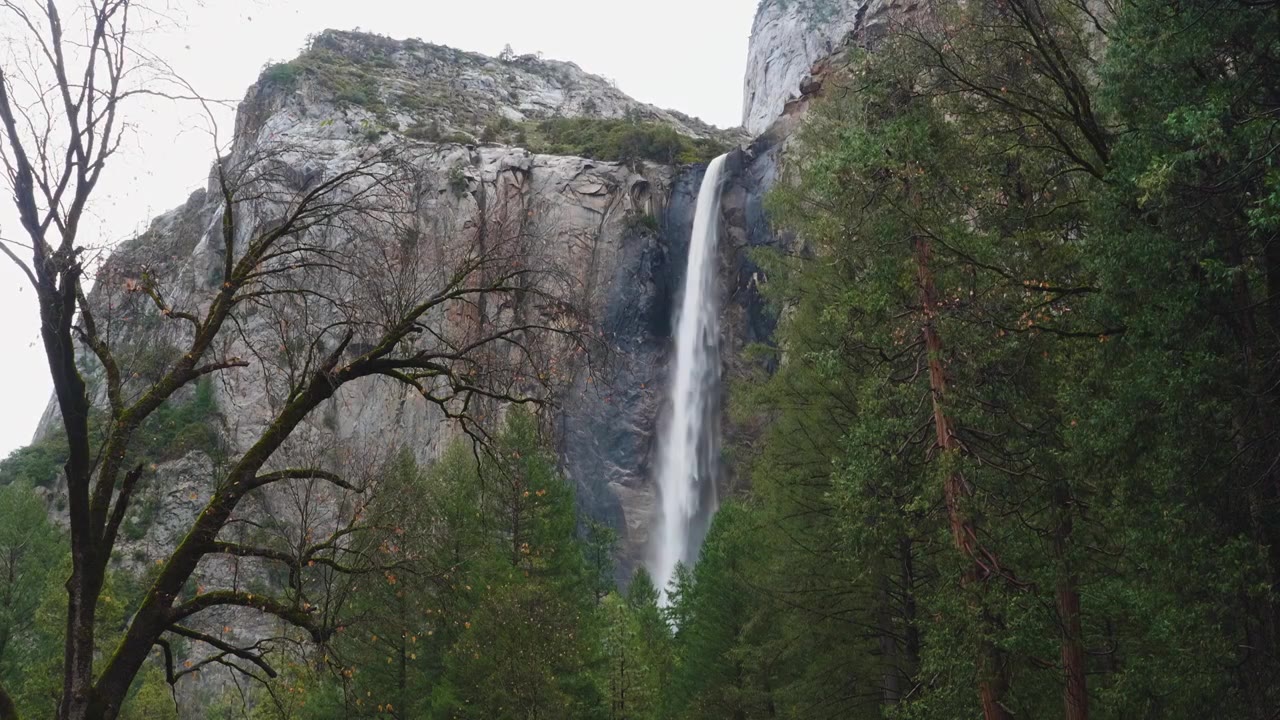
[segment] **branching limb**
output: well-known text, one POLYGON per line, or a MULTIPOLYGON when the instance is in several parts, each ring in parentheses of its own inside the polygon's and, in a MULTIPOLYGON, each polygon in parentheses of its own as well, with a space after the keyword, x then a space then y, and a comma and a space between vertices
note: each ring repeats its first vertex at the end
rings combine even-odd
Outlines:
POLYGON ((246 492, 278 482, 288 480, 307 480, 316 479, 326 481, 336 486, 350 491, 359 493, 364 490, 351 484, 335 473, 315 468, 290 468, 260 475, 254 478, 241 492, 246 492))
POLYGON ((264 658, 263 643, 259 642, 248 648, 239 647, 208 634, 175 624, 167 628, 170 633, 203 643, 217 649, 219 653, 196 663, 191 666, 171 675, 171 684, 185 675, 197 672, 203 667, 222 661, 228 657, 236 657, 256 665, 270 678, 275 678, 279 675, 264 658))
POLYGON ((175 672, 174 658, 171 645, 167 639, 163 638, 158 638, 155 642, 156 646, 161 648, 164 661, 166 676, 166 680, 171 686, 176 684, 178 678, 175 672))
POLYGON ((39 285, 35 276, 30 267, 8 247, 7 241, 0 239, 0 250, 13 262, 20 268, 34 289, 39 290, 39 285))
MULTIPOLYGON (((355 565, 345 564, 337 558, 342 555, 353 556, 357 562, 364 556, 361 552, 340 546, 339 541, 357 531, 353 525, 339 531, 321 543, 309 546, 297 552, 293 552, 267 547, 256 546, 220 541, 213 543, 208 552, 243 558, 258 558, 278 563, 284 566, 289 572, 288 586, 301 592, 302 584, 301 578, 304 568, 315 565, 323 566, 343 575, 355 575, 375 569, 374 563, 355 565)), ((376 570, 401 569, 403 562, 377 564, 376 570)))
POLYGON ((327 640, 333 630, 323 627, 314 616, 314 609, 287 604, 270 597, 244 592, 228 590, 220 590, 199 595, 191 600, 173 608, 169 613, 170 623, 176 623, 211 608, 230 606, 250 608, 276 617, 309 633, 318 644, 327 640))
POLYGON ((269 548, 259 547, 219 541, 212 544, 210 552, 230 555, 243 558, 255 557, 277 561, 291 567, 296 566, 299 562, 298 558, 286 552, 269 548))
POLYGON ((104 543, 106 547, 113 547, 119 528, 123 522, 127 513, 133 493, 143 473, 143 466, 140 464, 127 473, 122 484, 105 531, 104 543))
POLYGON ((162 315, 166 317, 183 319, 189 322, 197 333, 201 328, 201 322, 195 315, 177 310, 167 303, 150 273, 149 271, 144 276, 141 289, 152 301, 162 315))
POLYGON ((124 411, 121 374, 113 352, 107 343, 100 335, 92 308, 82 289, 78 287, 76 292, 78 305, 80 310, 81 326, 76 329, 84 342, 88 345, 104 368, 108 398, 113 418, 118 419, 124 411))
POLYGON ((234 357, 224 361, 210 363, 193 369, 192 372, 193 378, 197 378, 227 369, 238 368, 246 368, 250 366, 249 362, 238 357, 234 357))

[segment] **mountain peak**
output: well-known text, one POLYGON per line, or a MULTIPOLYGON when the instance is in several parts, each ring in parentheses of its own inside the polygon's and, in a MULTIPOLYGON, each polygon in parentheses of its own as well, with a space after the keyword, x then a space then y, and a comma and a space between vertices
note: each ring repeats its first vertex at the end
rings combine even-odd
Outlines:
POLYGON ((539 55, 506 53, 497 58, 413 39, 401 40, 364 32, 328 29, 314 36, 304 51, 292 61, 267 66, 241 106, 241 132, 257 133, 273 115, 288 107, 297 120, 341 118, 356 124, 362 133, 400 132, 424 140, 482 141, 496 127, 555 118, 593 117, 608 120, 624 119, 665 125, 688 137, 735 141, 740 139, 734 131, 724 131, 682 113, 659 108, 630 98, 606 78, 586 72, 574 63, 543 58, 539 55))

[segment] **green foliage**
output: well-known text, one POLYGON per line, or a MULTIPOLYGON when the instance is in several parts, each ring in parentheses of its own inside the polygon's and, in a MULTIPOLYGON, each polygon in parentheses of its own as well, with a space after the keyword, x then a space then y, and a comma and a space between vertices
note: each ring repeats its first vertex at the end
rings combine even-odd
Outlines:
POLYGON ((597 603, 615 589, 613 558, 617 549, 618 540, 617 533, 614 529, 602 523, 589 519, 586 523, 586 536, 584 540, 587 568, 593 593, 597 603))
POLYGON ((433 119, 431 123, 427 124, 414 124, 405 131, 405 135, 412 139, 430 142, 439 142, 443 139, 443 134, 438 121, 433 119))
POLYGON ((165 678, 163 669, 156 663, 148 663, 135 679, 130 695, 120 713, 121 720, 178 720, 177 707, 170 687, 165 678))
POLYGON ((626 223, 628 228, 634 232, 645 233, 660 234, 661 230, 661 224, 658 218, 654 215, 648 213, 638 212, 631 212, 626 217, 626 223))
POLYGON ((501 139, 511 137, 521 129, 515 122, 504 116, 499 117, 486 123, 480 135, 480 141, 484 143, 491 143, 499 141, 501 139))
MULTIPOLYGON (((711 720, 719 717, 770 718, 777 707, 772 688, 784 679, 774 666, 777 651, 768 635, 773 627, 761 594, 752 587, 749 579, 756 576, 756 559, 759 549, 755 517, 750 509, 734 503, 719 510, 690 579, 684 579, 682 591, 671 599, 674 612, 681 618, 674 640, 674 663, 667 698, 667 717, 711 720)), ((647 597, 647 588, 637 591, 647 597)))
POLYGON ((192 451, 200 451, 215 457, 220 453, 220 432, 216 422, 217 406, 212 381, 206 378, 197 383, 189 400, 172 400, 164 404, 148 417, 140 429, 131 453, 137 458, 151 462, 161 462, 179 458, 192 451))
POLYGON ((37 666, 47 654, 57 649, 44 642, 36 623, 37 612, 50 588, 56 588, 63 578, 56 573, 64 552, 60 546, 58 534, 49 521, 44 504, 30 487, 20 483, 0 486, 0 686, 15 690, 19 688, 31 669, 37 666))
POLYGON ((296 87, 298 80, 305 71, 301 64, 293 62, 269 64, 261 73, 261 80, 274 85, 290 89, 296 87))
POLYGON ((51 486, 57 479, 68 456, 67 444, 64 433, 55 431, 31 445, 12 451, 10 455, 0 462, 0 485, 22 484, 44 487, 51 486))
POLYGON ((153 493, 144 493, 136 495, 130 512, 121 526, 121 532, 124 538, 135 541, 140 540, 145 537, 155 520, 160 508, 159 498, 153 493))
POLYGON ((978 687, 985 683, 1014 717, 1060 717, 1071 693, 1064 671, 1079 672, 1092 718, 1267 717, 1274 705, 1280 646, 1276 632, 1280 496, 1274 473, 1278 404, 1268 388, 1280 369, 1276 236, 1276 98, 1280 98, 1280 19, 1268 7, 1134 0, 1102 20, 1082 14, 1078 3, 1048 2, 938 8, 937 22, 890 32, 872 55, 854 58, 856 93, 834 94, 815 105, 786 156, 786 177, 770 199, 772 218, 804 240, 798 252, 760 257, 780 319, 777 351, 764 350, 761 373, 734 386, 734 415, 762 429, 748 449, 752 501, 718 517, 691 580, 680 581, 669 615, 678 622, 674 717, 971 717, 979 715, 978 687), (1107 32, 1103 57, 1091 28, 1097 20, 1107 32))
MULTIPOLYGON (((129 451, 130 462, 153 466, 158 463, 175 460, 193 451, 200 451, 215 459, 221 456, 222 449, 219 427, 216 421, 217 409, 212 383, 207 379, 196 384, 188 400, 170 400, 151 414, 138 430, 129 451)), ((9 486, 16 488, 28 486, 50 487, 54 485, 68 456, 65 433, 58 427, 36 443, 15 451, 0 463, 0 489, 9 486)), ((160 500, 144 478, 134 498, 130 510, 121 526, 122 537, 129 540, 141 540, 152 526, 160 508, 160 500)), ((90 423, 90 433, 99 434, 100 419, 94 416, 90 423)))
POLYGON ((376 55, 358 57, 313 43, 297 58, 288 62, 269 65, 263 70, 260 81, 292 91, 304 81, 314 84, 340 105, 357 106, 378 114, 385 112, 386 106, 379 92, 378 71, 388 67, 391 61, 376 55))
POLYGON ((476 142, 471 135, 461 131, 444 132, 437 120, 433 119, 429 124, 416 124, 408 128, 405 132, 406 136, 412 139, 429 142, 459 144, 468 145, 476 142))
MULTIPOLYGON (((18 579, 24 597, 21 630, 12 636, 10 647, 0 649, 0 680, 14 697, 21 718, 55 717, 62 690, 63 641, 66 623, 66 579, 70 573, 71 559, 62 540, 42 514, 39 518, 27 500, 27 510, 16 510, 0 496, 0 520, 15 517, 20 524, 14 529, 25 529, 24 552, 32 552, 31 561, 40 563, 39 570, 30 569, 18 579)), ((140 586, 136 579, 107 571, 96 611, 96 629, 105 642, 114 644, 120 640, 126 625, 125 621, 141 597, 140 586)), ((120 717, 132 720, 147 717, 177 717, 160 667, 149 661, 133 682, 120 717)), ((0 544, 5 541, 0 529, 0 544)))
POLYGON ((594 607, 594 588, 581 545, 575 534, 576 520, 570 488, 555 470, 554 458, 543 448, 534 417, 514 410, 489 462, 481 466, 481 479, 491 490, 488 501, 494 512, 490 525, 496 541, 487 557, 480 557, 478 571, 463 597, 463 629, 446 663, 447 685, 452 688, 457 702, 452 712, 461 717, 575 717, 594 702, 586 662, 592 647, 590 614, 594 607))
POLYGON ((470 181, 466 171, 466 165, 459 163, 450 168, 447 181, 449 188, 454 195, 460 197, 464 196, 470 188, 470 181))
POLYGON ((660 687, 643 642, 637 613, 627 601, 615 594, 609 594, 603 599, 601 607, 601 620, 604 626, 601 640, 605 671, 600 673, 601 691, 609 709, 609 718, 657 718, 661 702, 660 687))
MULTIPOLYGON (((405 452, 387 474, 367 512, 382 531, 364 540, 370 551, 388 559, 388 569, 377 575, 352 579, 341 614, 354 620, 337 634, 329 651, 341 695, 341 717, 374 717, 391 713, 422 718, 591 717, 602 702, 595 673, 599 646, 597 604, 603 578, 612 578, 610 531, 600 528, 580 539, 570 486, 557 474, 554 457, 546 450, 533 415, 511 409, 506 425, 490 447, 474 452, 470 444, 454 444, 438 461, 422 468, 405 452)), ((286 684, 308 698, 321 691, 330 680, 300 677, 286 684)), ((264 717, 287 717, 279 709, 264 717)))
POLYGON ((549 154, 579 156, 603 161, 633 163, 647 161, 672 165, 705 162, 723 153, 726 149, 714 140, 689 138, 660 123, 586 117, 572 118, 552 118, 529 126, 530 151, 549 154))
POLYGON ((461 131, 454 131, 443 135, 440 141, 446 143, 465 145, 473 144, 475 141, 473 137, 465 132, 461 131))
MULTIPOLYGON (((251 708, 247 715, 249 720, 327 720, 340 717, 361 717, 348 713, 342 685, 323 668, 314 667, 307 659, 293 654, 280 654, 274 658, 281 664, 279 676, 262 688, 251 688, 246 699, 237 691, 230 691, 214 705, 213 710, 226 712, 225 720, 238 720, 246 717, 243 709, 247 704, 251 708)), ((209 720, 222 720, 216 716, 211 716, 209 720)), ((378 715, 387 715, 379 711, 378 715)))
MULTIPOLYGON (((646 569, 642 566, 635 571, 625 596, 628 609, 637 626, 639 648, 638 654, 648 672, 647 681, 659 694, 665 693, 672 676, 675 658, 671 628, 659 603, 659 593, 646 569)), ((661 703, 655 703, 654 707, 661 707, 661 703)))
MULTIPOLYGON (((153 463, 176 459, 196 449, 215 456, 220 450, 220 436, 215 422, 217 410, 212 383, 206 379, 196 384, 191 400, 173 400, 163 405, 144 422, 131 449, 130 456, 138 460, 153 463)), ((45 487, 53 486, 69 456, 64 431, 59 427, 31 445, 14 451, 0 463, 0 486, 17 483, 45 487)), ((91 418, 91 434, 98 434, 99 418, 91 418)))

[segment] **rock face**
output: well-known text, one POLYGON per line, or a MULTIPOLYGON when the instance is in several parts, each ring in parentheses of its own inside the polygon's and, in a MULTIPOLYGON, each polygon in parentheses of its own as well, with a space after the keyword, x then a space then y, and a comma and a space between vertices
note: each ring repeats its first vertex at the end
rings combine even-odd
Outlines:
MULTIPOLYGON (((439 246, 464 245, 477 217, 512 198, 541 225, 530 261, 562 270, 563 287, 602 347, 589 366, 576 367, 552 417, 563 469, 578 489, 579 505, 585 513, 620 531, 620 578, 644 560, 657 495, 651 476, 657 424, 664 408, 673 311, 678 301, 703 166, 631 165, 530 152, 509 142, 478 142, 492 124, 561 117, 625 118, 662 123, 689 137, 735 141, 739 132, 718 130, 687 116, 637 102, 574 64, 528 56, 493 58, 430 44, 326 30, 298 60, 268 68, 238 109, 234 144, 223 164, 236 165, 269 148, 287 147, 274 158, 282 182, 300 185, 334 174, 354 157, 389 151, 408 158, 418 177, 411 202, 439 246)), ((763 275, 749 255, 754 248, 778 243, 763 210, 763 196, 775 181, 789 123, 774 124, 816 61, 833 54, 868 15, 861 0, 764 0, 758 13, 746 78, 748 129, 775 128, 732 156, 723 189, 721 251, 725 377, 743 373, 742 351, 749 343, 769 342, 775 321, 757 291, 763 275)), ((402 384, 382 378, 343 388, 304 429, 311 441, 348 448, 369 457, 407 447, 421 462, 431 462, 460 434, 459 428, 402 384)), ((210 296, 221 266, 219 189, 213 179, 182 206, 156 219, 147 232, 120 247, 109 264, 120 277, 137 277, 141 266, 165 280, 174 307, 210 296)), ((200 487, 215 476, 205 448, 159 463, 148 513, 165 520, 125 545, 126 566, 147 564, 199 510, 200 487)), ((213 385, 222 453, 242 453, 272 418, 272 385, 252 368, 227 372, 213 385)), ((145 301, 104 290, 94 295, 134 325, 122 325, 126 343, 154 348, 177 347, 153 329, 164 325, 145 301)), ((268 211, 248 202, 241 210, 246 229, 274 222, 268 211)), ((270 329, 264 317, 245 317, 246 337, 270 329)), ((46 435, 59 423, 51 406, 36 438, 46 435)), ((730 494, 739 480, 727 476, 722 494, 730 494)), ((871 0, 873 16, 889 2, 871 0)))
MULTIPOLYGON (((297 60, 267 69, 240 106, 232 150, 224 162, 234 165, 272 147, 288 147, 275 158, 282 181, 301 185, 331 175, 354 157, 389 151, 408 158, 419 179, 412 192, 415 211, 441 247, 467 243, 476 217, 513 198, 541 224, 530 261, 561 269, 565 290, 602 346, 589 366, 576 367, 551 417, 563 469, 578 490, 579 505, 586 514, 620 531, 620 578, 644 560, 657 497, 651 474, 658 421, 664 409, 670 339, 703 167, 616 163, 530 152, 509 142, 478 142, 492 123, 588 115, 660 122, 689 137, 740 140, 738 132, 718 130, 685 115, 639 103, 575 65, 530 56, 491 58, 416 41, 399 41, 356 33, 327 31, 297 60)), ((775 128, 731 156, 723 191, 721 255, 725 377, 746 372, 741 353, 748 344, 770 341, 775 320, 758 293, 762 272, 751 259, 752 249, 779 243, 764 215, 763 197, 775 181, 790 122, 775 123, 817 61, 830 56, 864 22, 868 9, 860 2, 838 1, 823 11, 810 0, 764 0, 757 17, 747 75, 748 129, 775 128)), ((461 432, 405 386, 390 380, 368 380, 340 391, 305 429, 311 441, 348 448, 369 457, 407 447, 421 462, 431 462, 461 432)), ((148 231, 119 249, 109 265, 125 277, 146 262, 149 273, 165 278, 172 305, 209 296, 222 261, 218 231, 222 200, 212 178, 209 188, 195 192, 184 205, 156 219, 148 231)), ((147 564, 197 512, 214 469, 200 448, 157 465, 149 513, 165 520, 125 545, 126 567, 147 564)), ((272 390, 253 368, 226 372, 214 386, 219 432, 227 455, 242 453, 272 417, 272 390)), ((134 321, 155 309, 106 290, 94 294, 134 321)), ((273 222, 267 211, 247 203, 240 222, 251 228, 273 222)), ((163 346, 166 339, 147 329, 130 340, 138 346, 163 346)), ((246 317, 247 335, 267 329, 264 317, 246 317)), ((41 436, 58 423, 52 410, 42 422, 41 436)), ((728 495, 741 480, 727 476, 721 493, 728 495)))
POLYGON ((761 0, 753 25, 744 84, 743 124, 750 137, 759 137, 781 116, 789 103, 803 94, 802 89, 817 63, 845 50, 850 43, 865 45, 872 43, 892 17, 912 12, 922 3, 917 0, 761 0))
POLYGON ((617 89, 609 80, 584 71, 574 63, 545 59, 537 55, 506 55, 496 58, 414 40, 403 41, 361 33, 328 30, 316 36, 300 58, 267 69, 241 115, 242 131, 253 132, 265 119, 287 107, 360 108, 368 111, 359 130, 366 134, 397 130, 420 139, 482 140, 484 129, 501 123, 561 117, 623 118, 663 123, 692 138, 733 136, 685 114, 638 102, 617 89))
MULTIPOLYGON (((688 116, 637 102, 576 65, 528 56, 492 58, 416 41, 399 41, 356 33, 325 31, 299 59, 267 69, 239 107, 233 144, 223 166, 247 165, 257 154, 269 153, 280 190, 295 191, 337 173, 355 158, 393 154, 411 166, 416 179, 405 195, 430 241, 409 260, 430 265, 439 253, 474 241, 477 219, 508 204, 537 226, 527 251, 530 263, 558 269, 560 292, 600 344, 589 364, 574 365, 551 416, 563 470, 576 487, 580 509, 619 530, 619 580, 644 560, 657 497, 651 475, 657 426, 664 409, 673 317, 684 276, 694 210, 705 167, 612 162, 531 152, 521 147, 521 122, 559 117, 625 118, 663 124, 686 136, 735 146, 745 135, 716 129, 688 116)), ((764 214, 764 195, 776 181, 788 134, 804 104, 794 105, 786 122, 777 122, 811 75, 823 75, 814 65, 843 49, 851 34, 874 29, 899 2, 892 0, 763 0, 756 19, 747 67, 745 118, 754 142, 732 152, 723 189, 720 253, 724 375, 729 380, 749 371, 742 354, 748 344, 771 341, 775 320, 757 290, 764 279, 750 252, 779 242, 764 214)), ((147 523, 137 522, 118 559, 123 569, 140 572, 172 545, 209 498, 220 455, 236 455, 246 450, 273 416, 273 383, 258 369, 276 349, 287 355, 287 342, 264 342, 278 318, 245 314, 231 348, 256 363, 221 374, 213 386, 219 447, 178 448, 148 472, 147 523)), ((220 188, 213 179, 182 206, 156 219, 148 231, 117 249, 92 298, 121 319, 122 342, 144 349, 154 361, 176 346, 149 300, 120 291, 118 281, 145 272, 163 279, 171 306, 202 302, 221 281, 220 188)), ((423 463, 436 459, 461 430, 439 410, 396 381, 368 379, 344 388, 300 429, 303 445, 344 449, 354 464, 371 467, 379 456, 407 448, 423 463)), ((286 524, 292 521, 289 499, 266 493, 245 511, 286 524)), ((214 584, 258 571, 217 562, 201 566, 197 580, 214 584)), ((277 221, 271 209, 249 201, 239 210, 246 232, 277 221)), ((262 617, 236 617, 246 637, 266 637, 271 631, 262 617)), ((356 236, 338 230, 322 239, 332 249, 348 247, 356 236)), ((36 438, 49 435, 59 423, 52 405, 36 438)), ((513 302, 504 312, 537 314, 555 311, 513 302)), ((728 475, 720 494, 729 496, 743 481, 728 475)), ((451 318, 435 317, 432 332, 447 332, 451 318)), ((726 424, 729 439, 756 431, 726 424)), ((198 708, 200 689, 193 688, 183 704, 198 708)), ((146 366, 131 371, 146 380, 146 366)))
POLYGON ((621 539, 618 571, 620 581, 630 577, 630 571, 644 560, 657 499, 652 474, 659 416, 666 406, 667 363, 673 326, 673 314, 681 288, 697 194, 704 168, 692 167, 677 174, 665 192, 665 207, 656 226, 631 228, 612 269, 599 323, 608 344, 608 355, 598 372, 577 378, 558 416, 561 438, 560 449, 567 471, 578 487, 578 504, 591 516, 616 528, 621 539))
MULTIPOLYGON (((527 56, 500 60, 417 42, 330 31, 319 36, 301 60, 267 69, 241 105, 226 166, 248 165, 256 155, 269 154, 280 191, 292 192, 339 172, 356 158, 388 153, 409 164, 416 178, 408 201, 432 242, 420 251, 427 254, 473 242, 477 219, 510 206, 533 218, 528 263, 557 270, 559 292, 602 343, 589 367, 577 366, 552 418, 565 473, 577 487, 580 508, 620 530, 621 576, 642 559, 655 498, 648 472, 654 427, 663 402, 672 307, 679 288, 702 166, 604 162, 578 157, 537 154, 515 145, 475 141, 493 121, 583 116, 637 119, 664 124, 689 137, 737 139, 686 116, 639 103, 574 65, 527 56), (412 131, 430 126, 430 140, 412 131)), ((93 301, 111 308, 129 347, 176 348, 182 344, 152 307, 118 288, 144 271, 163 280, 167 302, 176 308, 196 307, 216 289, 222 261, 220 188, 212 178, 208 188, 194 193, 184 205, 156 219, 147 232, 121 246, 107 265, 93 301)), ((370 460, 406 447, 423 463, 432 461, 461 433, 457 426, 403 384, 387 379, 367 379, 342 389, 302 430, 309 445, 339 447, 370 460)), ((222 451, 232 457, 245 451, 272 418, 278 399, 263 367, 287 342, 235 339, 234 354, 253 359, 250 368, 221 372, 213 386, 222 451)), ((196 453, 157 463, 148 514, 164 520, 124 545, 125 566, 142 568, 196 515, 216 472, 196 453)), ((275 222, 271 207, 248 201, 238 211, 246 232, 275 222)), ((236 327, 242 338, 269 337, 274 319, 246 314, 236 327)), ((322 241, 335 249, 349 245, 355 236, 332 230, 322 241)), ((36 438, 49 434, 59 421, 51 409, 36 438)), ((546 307, 511 307, 510 312, 546 313, 546 307)), ((218 568, 207 568, 209 583, 219 582, 218 568)))

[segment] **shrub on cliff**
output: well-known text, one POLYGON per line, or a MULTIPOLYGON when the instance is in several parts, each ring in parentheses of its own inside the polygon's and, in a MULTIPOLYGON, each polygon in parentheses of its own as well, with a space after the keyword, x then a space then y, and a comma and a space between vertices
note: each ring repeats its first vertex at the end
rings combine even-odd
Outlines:
POLYGON ((724 152, 724 147, 714 140, 690 138, 663 124, 612 119, 580 117, 548 119, 537 123, 530 138, 531 149, 537 152, 561 155, 574 155, 604 161, 631 163, 644 160, 666 164, 689 164, 707 161, 724 152))

